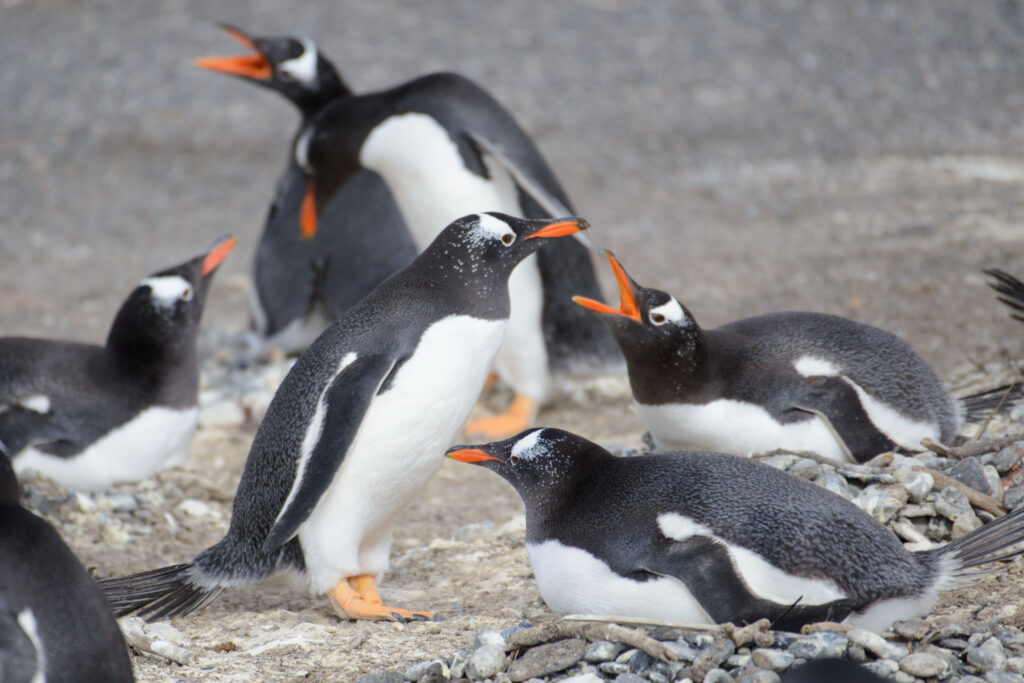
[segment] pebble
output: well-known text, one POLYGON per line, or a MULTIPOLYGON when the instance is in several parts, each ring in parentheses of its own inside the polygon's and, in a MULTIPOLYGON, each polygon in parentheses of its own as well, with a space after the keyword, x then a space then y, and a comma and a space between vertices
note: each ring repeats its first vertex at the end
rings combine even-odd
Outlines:
POLYGON ((984 679, 987 683, 1024 683, 1024 677, 1019 674, 1002 671, 990 671, 985 674, 984 679))
POLYGON ((778 455, 772 456, 761 461, 764 464, 766 464, 780 470, 788 470, 798 460, 797 456, 786 454, 782 454, 778 455))
POLYGON ((496 630, 488 628, 484 628, 477 631, 474 643, 474 647, 489 645, 500 648, 504 651, 507 650, 507 643, 504 635, 500 632, 496 630))
POLYGON ((764 669, 769 669, 775 672, 785 671, 795 662, 795 656, 788 652, 774 649, 762 648, 757 648, 752 653, 752 661, 755 666, 764 669))
POLYGON ((605 679, 591 672, 585 673, 565 678, 561 683, 602 683, 605 679))
POLYGON ((899 671, 899 664, 891 660, 876 660, 878 661, 868 662, 861 665, 864 669, 883 677, 888 678, 899 671))
POLYGON ((506 657, 504 648, 493 644, 484 644, 474 650, 468 659, 464 671, 465 675, 472 679, 482 679, 489 678, 505 668, 506 657))
POLYGON ((634 673, 627 673, 629 672, 620 674, 614 679, 615 683, 648 683, 647 679, 634 673))
POLYGON ((1011 445, 1004 448, 997 452, 993 461, 994 466, 1000 475, 1005 475, 1021 462, 1022 455, 1024 455, 1024 451, 1017 445, 1011 445))
POLYGON ((867 651, 871 652, 880 658, 897 660, 908 655, 908 649, 904 646, 891 643, 876 633, 863 629, 852 629, 846 635, 848 640, 861 646, 867 651))
POLYGON ((600 664, 599 668, 602 673, 613 675, 626 673, 630 670, 627 664, 620 662, 605 662, 600 664))
MULTIPOLYGON (((666 641, 662 643, 676 655, 679 660, 687 662, 693 662, 699 656, 700 651, 692 647, 684 639, 680 639, 676 641, 666 641)), ((615 657, 610 657, 606 659, 612 659, 615 657)))
POLYGON ((138 509, 138 503, 134 496, 126 493, 116 492, 105 494, 105 502, 113 512, 133 512, 138 509))
POLYGON ((1015 673, 1024 674, 1024 657, 1014 656, 1016 657, 1008 657, 1005 663, 1006 670, 1015 673))
POLYGON ((999 473, 993 465, 984 465, 983 469, 989 488, 989 495, 997 501, 1001 503, 1004 496, 1004 491, 999 473))
POLYGON ((932 475, 926 472, 922 472, 904 468, 896 471, 894 475, 897 481, 901 484, 908 494, 908 501, 915 503, 920 503, 932 490, 934 486, 934 479, 932 475))
POLYGON ((831 469, 827 469, 814 479, 814 483, 848 500, 853 500, 855 495, 852 489, 844 477, 831 469))
POLYGON ((812 460, 804 458, 799 458, 793 465, 788 468, 788 473, 806 480, 813 481, 821 474, 823 467, 819 464, 812 460))
POLYGON ((991 494, 987 478, 983 468, 975 458, 966 458, 957 462, 948 470, 947 474, 957 480, 985 494, 991 494))
POLYGON ((846 653, 848 642, 847 638, 834 631, 819 631, 809 636, 801 638, 788 648, 789 652, 796 657, 810 660, 831 657, 843 657, 846 653))
POLYGON ((703 679, 703 683, 733 683, 734 679, 724 670, 719 668, 714 668, 706 673, 703 679))
POLYGON ((509 678, 516 683, 535 677, 539 677, 564 670, 572 666, 582 658, 586 645, 585 640, 573 638, 545 644, 529 649, 511 664, 508 669, 509 678))
POLYGON ((404 681, 418 682, 422 678, 430 673, 431 670, 436 668, 446 679, 449 674, 448 668, 443 661, 438 660, 420 662, 410 665, 403 673, 404 681))
POLYGON ((903 503, 898 499, 887 495, 875 494, 862 495, 853 501, 861 508, 861 509, 880 522, 885 524, 892 520, 903 506, 903 503))
POLYGON ((901 637, 907 640, 914 641, 923 639, 928 633, 929 629, 927 623, 922 619, 911 619, 893 622, 893 631, 901 637))
POLYGON ((946 670, 947 666, 945 661, 938 656, 926 653, 914 653, 903 657, 899 661, 899 668, 903 671, 913 676, 920 678, 936 677, 942 675, 946 670))
POLYGON ((778 674, 772 671, 762 669, 758 669, 743 675, 735 681, 738 683, 779 683, 781 680, 778 674))
POLYGON ((976 667, 983 672, 1003 669, 1006 662, 1006 655, 1003 647, 997 638, 993 637, 989 637, 979 645, 967 649, 965 655, 966 661, 976 667))
MULTIPOLYGON (((610 661, 614 660, 620 653, 627 648, 624 644, 601 640, 589 644, 586 649, 582 658, 584 661, 592 663, 610 661)), ((669 648, 674 650, 672 646, 675 643, 665 643, 669 648)), ((676 652, 677 656, 680 654, 676 652)))
POLYGON ((1021 482, 1016 486, 1007 490, 1004 492, 1003 505, 1010 510, 1016 509, 1024 499, 1024 482, 1021 482))
POLYGON ((384 671, 361 676, 355 680, 355 683, 404 683, 404 677, 400 674, 394 671, 384 671))

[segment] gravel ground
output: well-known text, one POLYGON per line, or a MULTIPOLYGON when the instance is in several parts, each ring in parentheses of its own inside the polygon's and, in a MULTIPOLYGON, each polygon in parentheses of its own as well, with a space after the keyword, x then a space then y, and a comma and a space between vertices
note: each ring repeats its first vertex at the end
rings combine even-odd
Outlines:
MULTIPOLYGON (((226 231, 241 236, 209 299, 203 342, 208 358, 224 354, 224 341, 246 326, 247 270, 296 117, 287 104, 262 91, 189 66, 192 57, 236 50, 211 22, 225 19, 255 33, 301 33, 313 36, 356 88, 382 87, 430 70, 455 69, 485 84, 533 134, 601 244, 613 249, 638 281, 674 292, 706 326, 772 310, 803 309, 841 314, 897 332, 947 379, 958 381, 979 367, 1001 371, 1024 354, 1024 334, 985 286, 979 269, 993 264, 1024 276, 1024 144, 1024 13, 1016 2, 850 0, 844 3, 638 0, 568 0, 564 2, 310 2, 283 12, 275 2, 3 0, 0 18, 0 272, 0 333, 100 341, 121 299, 143 275, 194 254, 226 231)), ((398 603, 437 610, 445 622, 402 626, 338 622, 325 602, 285 589, 233 590, 203 614, 172 622, 202 664, 181 667, 147 655, 135 659, 142 680, 284 680, 299 677, 338 680, 411 661, 447 656, 472 643, 476 629, 550 618, 535 590, 514 520, 520 509, 512 491, 483 471, 447 463, 400 524, 385 594, 398 603)), ((49 512, 87 563, 108 575, 183 560, 220 536, 252 432, 220 416, 199 433, 188 467, 120 492, 154 496, 108 529, 89 505, 106 499, 53 503, 49 512)), ((626 400, 601 391, 601 400, 557 403, 541 419, 603 442, 638 446, 641 429, 626 400)), ((986 599, 985 588, 948 607, 965 611, 986 599)), ((998 580, 1011 595, 1019 573, 998 580)))

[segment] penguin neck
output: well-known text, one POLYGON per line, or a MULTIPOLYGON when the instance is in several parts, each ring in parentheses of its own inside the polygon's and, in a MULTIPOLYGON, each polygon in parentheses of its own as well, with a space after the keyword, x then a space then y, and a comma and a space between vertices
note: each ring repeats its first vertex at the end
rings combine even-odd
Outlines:
POLYGON ((625 352, 628 373, 633 394, 638 403, 649 405, 670 403, 684 397, 690 397, 707 388, 713 376, 711 357, 705 333, 694 323, 684 343, 674 343, 652 349, 641 348, 625 352))
POLYGON ((427 296, 452 312, 488 320, 507 319, 510 314, 510 299, 507 282, 509 274, 495 271, 488 272, 486 268, 464 260, 459 254, 452 254, 448 244, 434 242, 401 273, 401 280, 414 297, 427 296))
POLYGON ((375 126, 361 146, 360 159, 362 166, 378 173, 388 186, 420 249, 425 248, 444 226, 459 217, 480 211, 498 211, 522 216, 516 184, 508 172, 489 155, 472 148, 467 138, 460 148, 453 138, 453 134, 436 119, 426 114, 411 112, 388 117, 375 126))
POLYGON ((198 366, 196 356, 196 329, 185 331, 176 330, 164 339, 147 327, 140 327, 119 315, 112 326, 105 345, 105 349, 110 366, 137 386, 141 385, 150 396, 165 398, 176 404, 194 404, 198 385, 198 366))
POLYGON ((302 119, 300 130, 305 127, 308 122, 329 104, 341 98, 351 97, 354 93, 341 78, 332 69, 329 76, 325 73, 315 89, 305 89, 295 94, 290 98, 293 103, 300 111, 302 119))

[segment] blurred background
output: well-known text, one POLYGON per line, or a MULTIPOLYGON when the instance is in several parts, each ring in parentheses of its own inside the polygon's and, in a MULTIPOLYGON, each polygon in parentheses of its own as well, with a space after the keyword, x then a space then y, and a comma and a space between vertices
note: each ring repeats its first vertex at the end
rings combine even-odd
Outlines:
POLYGON ((209 330, 242 330, 246 325, 248 276, 252 255, 298 119, 290 104, 270 91, 190 66, 195 56, 244 52, 213 23, 226 20, 255 35, 296 34, 312 37, 356 90, 379 89, 433 70, 457 70, 488 88, 534 137, 602 246, 613 249, 639 282, 676 293, 705 327, 773 310, 802 309, 835 313, 889 329, 904 337, 945 377, 965 362, 1024 357, 1024 329, 997 303, 980 270, 993 264, 1024 277, 1024 12, 1017 1, 846 0, 842 3, 648 0, 340 1, 298 3, 179 0, 1 0, 0 13, 0 335, 37 335, 100 342, 125 294, 147 273, 186 259, 229 231, 242 240, 218 277, 203 320, 209 330))

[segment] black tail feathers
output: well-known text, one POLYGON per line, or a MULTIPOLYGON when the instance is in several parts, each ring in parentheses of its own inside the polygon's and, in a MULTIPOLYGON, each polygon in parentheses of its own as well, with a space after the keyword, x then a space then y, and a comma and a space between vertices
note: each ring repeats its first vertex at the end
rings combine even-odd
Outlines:
POLYGON ((991 570, 969 571, 985 565, 1012 558, 1024 552, 1024 506, 1008 514, 933 551, 929 551, 953 558, 955 562, 953 576, 958 579, 969 579, 987 572, 991 570))
POLYGON ((993 268, 982 271, 995 280, 988 285, 1000 295, 999 300, 1014 311, 1011 315, 1014 319, 1024 322, 1024 284, 1018 279, 999 269, 993 268))
POLYGON ((1024 386, 1020 383, 1014 383, 1000 386, 968 395, 959 399, 964 411, 964 421, 968 423, 976 423, 985 421, 993 414, 1001 414, 1009 410, 1024 397, 1024 386))
POLYGON ((127 576, 101 580, 100 584, 115 615, 119 617, 135 613, 145 619, 164 619, 184 615, 203 608, 219 596, 224 588, 215 586, 207 588, 194 582, 191 563, 175 565, 127 576))

